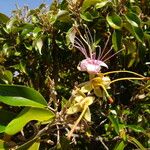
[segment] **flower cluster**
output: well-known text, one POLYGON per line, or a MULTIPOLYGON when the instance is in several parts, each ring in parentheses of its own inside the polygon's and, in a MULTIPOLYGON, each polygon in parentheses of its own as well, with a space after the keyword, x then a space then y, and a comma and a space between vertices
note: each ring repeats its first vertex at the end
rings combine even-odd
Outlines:
POLYGON ((85 56, 85 59, 80 62, 77 68, 81 71, 85 71, 89 73, 90 74, 96 74, 100 72, 102 66, 108 69, 108 68, 107 64, 105 62, 109 59, 115 55, 115 54, 108 56, 112 49, 112 46, 107 52, 105 51, 109 41, 109 36, 103 49, 101 51, 101 47, 96 45, 95 42, 96 44, 95 37, 95 33, 93 38, 90 31, 88 27, 85 26, 85 33, 82 37, 82 35, 78 29, 76 28, 77 33, 78 33, 75 37, 74 43, 74 47, 81 51, 84 56, 85 56))

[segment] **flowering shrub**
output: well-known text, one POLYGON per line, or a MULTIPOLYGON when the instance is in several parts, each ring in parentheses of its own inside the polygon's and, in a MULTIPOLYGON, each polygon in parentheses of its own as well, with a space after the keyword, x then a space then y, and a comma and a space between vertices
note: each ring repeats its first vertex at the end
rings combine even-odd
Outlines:
POLYGON ((150 148, 149 119, 150 78, 149 57, 150 53, 149 48, 149 31, 150 27, 149 20, 149 8, 148 1, 112 1, 104 0, 100 1, 94 0, 83 0, 69 1, 64 0, 61 2, 54 1, 50 7, 42 4, 37 9, 31 10, 27 7, 15 10, 10 18, 3 14, 0 14, 0 78, 0 100, 1 104, 0 115, 0 132, 1 136, 0 145, 0 149, 35 149, 66 149, 112 149, 116 150, 131 149, 139 149, 144 150, 150 148))

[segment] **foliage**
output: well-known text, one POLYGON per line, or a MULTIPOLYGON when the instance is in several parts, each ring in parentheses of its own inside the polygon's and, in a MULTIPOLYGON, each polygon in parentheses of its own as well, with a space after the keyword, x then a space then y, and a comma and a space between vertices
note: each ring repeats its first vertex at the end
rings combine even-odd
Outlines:
POLYGON ((0 100, 1 104, 0 111, 0 138, 0 149, 36 149, 95 149, 93 148, 118 150, 127 149, 133 149, 137 148, 143 150, 150 147, 150 126, 149 121, 150 109, 150 69, 149 65, 150 55, 150 17, 150 2, 147 0, 140 1, 136 0, 129 1, 125 0, 64 0, 60 2, 54 1, 49 7, 42 3, 37 9, 31 10, 26 6, 20 9, 14 10, 10 18, 0 12, 0 100), (78 71, 77 66, 82 71, 81 63, 83 58, 81 52, 85 53, 84 48, 92 50, 87 53, 92 56, 101 49, 101 61, 106 60, 109 70, 102 68, 97 75, 78 71), (76 48, 80 49, 77 52, 76 48))

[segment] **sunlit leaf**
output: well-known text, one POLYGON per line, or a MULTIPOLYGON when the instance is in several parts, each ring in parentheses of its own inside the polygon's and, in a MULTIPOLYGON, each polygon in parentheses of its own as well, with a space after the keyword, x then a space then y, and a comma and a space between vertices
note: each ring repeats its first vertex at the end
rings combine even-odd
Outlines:
POLYGON ((43 40, 40 38, 35 41, 35 45, 40 54, 43 54, 41 52, 43 45, 43 40))
POLYGON ((109 114, 109 116, 108 117, 113 125, 114 128, 117 134, 119 135, 119 129, 120 131, 119 127, 119 123, 118 118, 114 115, 113 114, 109 114))
POLYGON ((76 31, 74 27, 70 28, 66 34, 66 37, 67 45, 71 44, 74 45, 74 43, 76 31))
POLYGON ((47 120, 52 121, 54 117, 54 115, 50 110, 39 108, 24 108, 19 115, 8 124, 5 129, 5 133, 9 135, 13 135, 17 133, 22 130, 25 125, 32 120, 36 120, 40 122, 49 121, 47 120))
POLYGON ((29 150, 39 150, 40 145, 40 141, 37 141, 33 143, 28 149, 29 150))
POLYGON ((125 15, 126 19, 131 25, 135 27, 139 27, 141 22, 140 21, 139 17, 135 14, 131 12, 130 12, 125 15))
POLYGON ((110 1, 108 0, 100 0, 102 1, 96 4, 96 9, 98 9, 103 7, 110 1))
POLYGON ((141 126, 137 125, 127 125, 125 126, 135 131, 136 132, 144 132, 145 131, 141 126))
POLYGON ((140 148, 140 150, 146 150, 146 149, 136 138, 129 136, 128 135, 128 140, 132 143, 138 148, 140 148))
POLYGON ((91 122, 91 113, 89 107, 88 107, 84 115, 84 118, 89 122, 91 122))
POLYGON ((99 5, 96 7, 98 8, 104 7, 107 3, 108 2, 110 1, 107 0, 84 0, 82 6, 81 10, 84 11, 92 6, 97 5, 95 4, 99 5))
POLYGON ((114 149, 115 150, 124 150, 124 149, 126 145, 124 142, 125 141, 121 141, 117 143, 114 149))
POLYGON ((83 12, 85 13, 80 14, 81 18, 86 21, 91 22, 93 21, 93 19, 92 15, 88 12, 83 12))
POLYGON ((57 16, 56 15, 57 20, 62 21, 60 22, 64 22, 71 21, 71 19, 69 15, 69 12, 66 10, 59 10, 57 16))
POLYGON ((4 73, 4 77, 5 81, 7 84, 11 84, 13 79, 13 75, 11 71, 7 70, 5 70, 4 73))
POLYGON ((0 24, 2 22, 3 23, 7 23, 9 21, 9 17, 2 13, 0 13, 0 24))
POLYGON ((35 27, 33 31, 32 30, 33 34, 33 37, 35 37, 35 39, 42 30, 40 27, 35 27))
POLYGON ((25 106, 23 105, 27 106, 29 105, 33 107, 43 107, 47 106, 47 102, 46 101, 40 93, 36 91, 32 88, 27 87, 18 85, 2 85, 1 83, 0 88, 0 101, 9 105, 18 106, 25 106))
POLYGON ((111 14, 113 15, 107 15, 106 19, 110 26, 115 29, 119 29, 120 30, 122 26, 122 21, 120 16, 116 14, 111 14))

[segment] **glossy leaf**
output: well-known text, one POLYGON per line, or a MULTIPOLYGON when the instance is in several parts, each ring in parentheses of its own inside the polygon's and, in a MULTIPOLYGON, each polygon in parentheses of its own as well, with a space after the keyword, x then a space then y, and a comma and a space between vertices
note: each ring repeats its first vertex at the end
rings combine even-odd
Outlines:
POLYGON ((146 150, 146 149, 136 138, 129 136, 128 135, 128 140, 132 143, 138 148, 140 148, 140 150, 146 150))
POLYGON ((10 84, 12 83, 13 78, 13 74, 10 72, 12 71, 6 70, 4 72, 4 79, 2 80, 5 80, 5 83, 10 84))
POLYGON ((24 108, 19 115, 8 124, 5 129, 5 133, 9 135, 13 135, 17 133, 22 130, 25 125, 29 122, 33 120, 36 120, 40 122, 49 121, 47 120, 52 121, 54 117, 54 115, 50 110, 39 108, 24 108))
POLYGON ((81 10, 84 11, 91 7, 92 6, 96 4, 98 4, 100 5, 96 7, 100 8, 106 5, 108 1, 109 0, 105 1, 107 0, 84 0, 82 6, 81 10))
POLYGON ((136 132, 144 132, 145 130, 141 127, 138 125, 127 125, 125 126, 135 131, 136 132))
POLYGON ((0 13, 0 23, 7 23, 9 21, 9 17, 2 13, 0 13))
POLYGON ((119 123, 118 119, 115 115, 111 114, 109 114, 108 118, 109 118, 117 134, 119 135, 119 129, 120 131, 119 127, 119 123))
POLYGON ((136 38, 139 42, 143 42, 144 35, 143 30, 139 27, 133 27, 134 34, 136 38))
POLYGON ((110 1, 106 0, 100 0, 102 1, 96 4, 96 9, 98 9, 103 7, 110 1))
POLYGON ((139 27, 141 22, 140 21, 139 17, 135 14, 131 12, 130 12, 125 15, 126 19, 131 25, 135 27, 139 27))
POLYGON ((121 45, 122 37, 121 32, 118 30, 114 30, 112 37, 112 41, 114 49, 117 51, 121 49, 121 45))
POLYGON ((85 12, 85 13, 80 14, 80 17, 84 20, 90 22, 94 21, 93 20, 93 17, 92 16, 89 12, 85 12))
POLYGON ((74 42, 76 31, 74 27, 70 28, 66 34, 66 37, 67 45, 71 44, 74 45, 74 42))
POLYGON ((108 23, 112 28, 120 30, 122 26, 122 20, 120 16, 116 14, 112 14, 114 15, 107 15, 106 19, 108 23))
POLYGON ((70 19, 69 12, 66 10, 59 10, 57 16, 56 15, 57 20, 61 21, 62 22, 66 22, 70 21, 71 17, 70 19))
MULTIPOLYGON (((47 106, 47 102, 46 101, 40 93, 36 91, 32 88, 27 87, 19 85, 6 85, 0 84, 0 95, 2 99, 1 101, 5 102, 5 98, 7 102, 8 103, 12 104, 16 106, 16 104, 10 100, 11 98, 17 102, 19 106, 23 106, 23 102, 27 104, 25 101, 27 98, 32 104, 34 103, 38 103, 36 104, 42 107, 47 106), (21 100, 25 100, 23 101, 21 103, 21 100), (9 100, 6 99, 9 98, 9 100), (16 101, 15 99, 16 97, 16 101)), ((30 105, 33 106, 34 108, 34 105, 30 105)))

